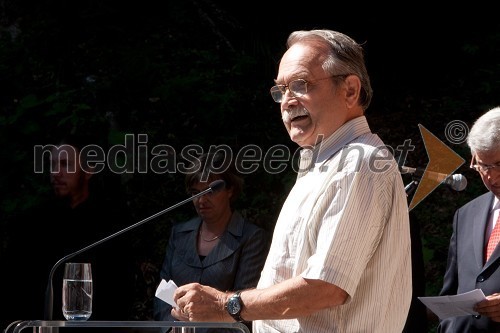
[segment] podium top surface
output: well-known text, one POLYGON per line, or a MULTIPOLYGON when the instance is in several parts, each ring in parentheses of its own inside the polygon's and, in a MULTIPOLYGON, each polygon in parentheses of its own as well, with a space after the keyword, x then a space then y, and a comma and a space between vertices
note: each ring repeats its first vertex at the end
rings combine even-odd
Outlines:
POLYGON ((29 327, 35 328, 50 327, 72 327, 93 328, 97 327, 104 328, 108 327, 139 328, 169 328, 173 327, 206 328, 225 328, 238 329, 244 333, 250 333, 248 327, 241 323, 211 322, 194 322, 172 321, 94 321, 90 320, 86 321, 67 321, 63 320, 59 321, 35 320, 27 320, 25 321, 19 321, 11 323, 5 330, 5 333, 18 333, 22 330, 29 327))

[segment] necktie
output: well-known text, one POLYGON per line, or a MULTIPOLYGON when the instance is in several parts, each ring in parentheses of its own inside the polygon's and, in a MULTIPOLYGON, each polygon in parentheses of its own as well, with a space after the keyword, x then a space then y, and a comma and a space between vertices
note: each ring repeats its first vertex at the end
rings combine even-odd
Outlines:
POLYGON ((485 263, 489 259, 492 253, 500 240, 500 214, 490 236, 487 243, 485 251, 485 263))

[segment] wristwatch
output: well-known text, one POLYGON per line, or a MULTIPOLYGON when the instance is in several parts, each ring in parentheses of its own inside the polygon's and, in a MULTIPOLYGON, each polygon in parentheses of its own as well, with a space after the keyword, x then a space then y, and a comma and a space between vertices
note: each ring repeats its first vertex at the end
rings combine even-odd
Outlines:
POLYGON ((244 321, 240 316, 243 306, 240 295, 242 291, 240 290, 230 297, 225 306, 228 313, 238 322, 242 322, 244 321))

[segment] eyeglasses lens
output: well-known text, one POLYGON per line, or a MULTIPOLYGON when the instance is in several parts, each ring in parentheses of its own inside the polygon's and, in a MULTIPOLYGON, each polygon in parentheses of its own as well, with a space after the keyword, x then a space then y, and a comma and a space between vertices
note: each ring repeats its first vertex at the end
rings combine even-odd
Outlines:
POLYGON ((270 90, 271 95, 274 101, 280 104, 286 91, 287 88, 293 96, 296 97, 300 97, 307 93, 307 81, 300 79, 297 80, 292 81, 287 85, 279 85, 273 86, 270 90))

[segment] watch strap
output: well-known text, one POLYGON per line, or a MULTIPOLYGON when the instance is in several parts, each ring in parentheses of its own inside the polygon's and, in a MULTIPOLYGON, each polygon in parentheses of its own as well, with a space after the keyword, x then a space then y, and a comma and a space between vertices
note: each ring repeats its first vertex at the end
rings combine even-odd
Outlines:
POLYGON ((241 317, 241 313, 243 308, 243 302, 242 302, 240 294, 241 294, 242 290, 237 290, 230 298, 230 299, 235 298, 237 298, 239 302, 240 306, 240 310, 238 313, 234 314, 233 314, 228 311, 231 316, 238 322, 244 322, 245 320, 241 317))

